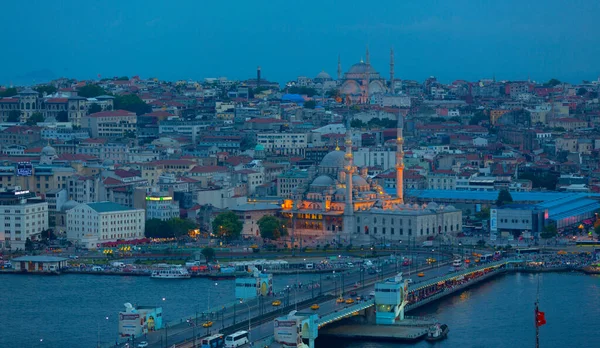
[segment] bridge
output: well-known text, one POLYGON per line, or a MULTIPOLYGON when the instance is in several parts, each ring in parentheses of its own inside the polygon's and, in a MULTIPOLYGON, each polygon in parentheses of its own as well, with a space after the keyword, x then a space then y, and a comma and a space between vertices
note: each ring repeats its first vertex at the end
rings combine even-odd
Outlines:
MULTIPOLYGON (((307 322, 302 327, 309 326, 304 332, 313 331, 318 336, 318 330, 332 323, 360 314, 365 314, 367 310, 376 305, 376 299, 365 299, 349 304, 335 302, 340 293, 347 294, 350 289, 364 295, 392 279, 398 269, 389 268, 384 272, 386 276, 381 274, 365 279, 365 273, 359 270, 342 275, 337 273, 333 278, 325 279, 320 287, 294 291, 294 301, 290 300, 290 290, 280 298, 283 304, 279 307, 270 306, 271 299, 260 298, 243 303, 224 308, 217 315, 203 317, 200 321, 194 320, 188 324, 182 323, 157 332, 151 332, 144 339, 149 343, 149 347, 172 347, 176 343, 175 348, 194 347, 194 336, 196 339, 195 346, 199 346, 202 337, 219 332, 225 335, 241 330, 249 330, 252 342, 267 342, 273 339, 273 320, 295 309, 310 313, 313 318, 312 322, 307 322), (214 322, 212 327, 205 328, 201 325, 206 319, 214 322), (312 311, 309 307, 313 304, 319 304, 319 309, 312 311)), ((443 264, 437 267, 428 266, 412 271, 412 275, 422 271, 428 272, 428 277, 420 277, 411 284, 407 284, 406 279, 399 287, 403 289, 395 293, 390 290, 387 306, 380 307, 376 312, 378 324, 391 324, 404 318, 404 313, 451 294, 503 272, 512 265, 518 265, 519 260, 503 260, 482 265, 446 275, 440 275, 446 268, 443 264)), ((120 345, 109 344, 104 347, 124 347, 120 345)))

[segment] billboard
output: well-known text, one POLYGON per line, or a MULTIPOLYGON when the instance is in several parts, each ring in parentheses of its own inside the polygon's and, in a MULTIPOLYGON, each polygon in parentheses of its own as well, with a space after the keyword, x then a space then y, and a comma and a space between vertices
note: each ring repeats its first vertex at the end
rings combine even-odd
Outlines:
POLYGON ((119 313, 119 333, 121 337, 134 336, 139 335, 141 331, 142 325, 142 321, 141 317, 139 313, 119 313))
POLYGON ((275 341, 279 343, 284 347, 297 347, 301 340, 300 329, 298 325, 296 320, 282 320, 276 319, 274 323, 274 337, 275 341))
POLYGON ((17 164, 16 175, 19 176, 31 176, 33 171, 32 166, 33 165, 29 162, 20 162, 17 164))
POLYGON ((490 212, 490 231, 494 233, 497 232, 498 228, 497 227, 497 209, 491 209, 490 212))

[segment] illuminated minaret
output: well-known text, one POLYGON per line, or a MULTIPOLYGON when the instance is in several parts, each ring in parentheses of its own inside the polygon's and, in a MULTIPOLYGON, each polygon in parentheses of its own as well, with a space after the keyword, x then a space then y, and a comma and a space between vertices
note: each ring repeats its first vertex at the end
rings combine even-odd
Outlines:
POLYGON ((342 73, 341 62, 341 57, 338 53, 338 57, 337 74, 337 79, 340 80, 341 80, 342 73))
POLYGON ((343 217, 343 232, 347 235, 354 233, 353 200, 352 196, 353 192, 352 178, 355 170, 353 163, 352 145, 350 121, 350 118, 348 117, 346 128, 345 147, 345 154, 344 158, 345 160, 344 171, 346 175, 346 199, 343 217))
POLYGON ((394 93, 394 52, 393 48, 391 48, 390 53, 390 88, 392 93, 394 93))
POLYGON ((396 155, 396 195, 402 204, 403 202, 403 172, 404 168, 403 157, 404 159, 403 145, 404 141, 403 136, 403 128, 402 115, 398 113, 397 133, 397 137, 396 142, 397 146, 396 155))

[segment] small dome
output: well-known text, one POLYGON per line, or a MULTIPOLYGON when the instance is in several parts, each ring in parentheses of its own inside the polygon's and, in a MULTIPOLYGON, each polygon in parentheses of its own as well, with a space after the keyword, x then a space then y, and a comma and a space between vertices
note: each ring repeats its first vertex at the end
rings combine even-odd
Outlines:
POLYGON ((47 156, 56 156, 56 151, 52 146, 48 145, 42 149, 41 154, 47 156))
POLYGON ((330 75, 326 72, 325 71, 321 71, 315 78, 315 80, 330 80, 332 79, 330 75))
POLYGON ((311 186, 329 186, 334 185, 334 181, 330 176, 324 175, 322 175, 318 177, 311 183, 311 186))
POLYGON ((320 164, 321 167, 328 167, 343 168, 345 163, 345 158, 344 160, 345 153, 341 151, 337 150, 331 152, 324 156, 324 157, 320 164))
POLYGON ((352 180, 353 185, 356 186, 367 186, 369 185, 366 180, 362 177, 358 175, 353 175, 352 180))
POLYGON ((80 204, 78 202, 73 200, 70 200, 66 202, 62 205, 61 211, 65 212, 75 207, 80 204))
POLYGON ((262 144, 258 144, 256 145, 254 150, 257 151, 264 151, 265 149, 263 145, 262 144))

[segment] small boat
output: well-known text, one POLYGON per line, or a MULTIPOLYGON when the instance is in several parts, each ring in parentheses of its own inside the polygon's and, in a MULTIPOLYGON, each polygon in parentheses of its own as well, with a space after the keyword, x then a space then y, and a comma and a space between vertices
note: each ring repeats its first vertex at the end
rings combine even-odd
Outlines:
POLYGON ((437 324, 431 326, 428 330, 428 332, 425 338, 428 341, 436 341, 441 340, 447 337, 449 330, 448 326, 445 324, 441 324, 437 323, 437 324))
POLYGON ((165 268, 161 269, 153 270, 151 274, 151 278, 164 279, 189 279, 191 276, 185 268, 181 267, 174 267, 172 268, 165 268))

